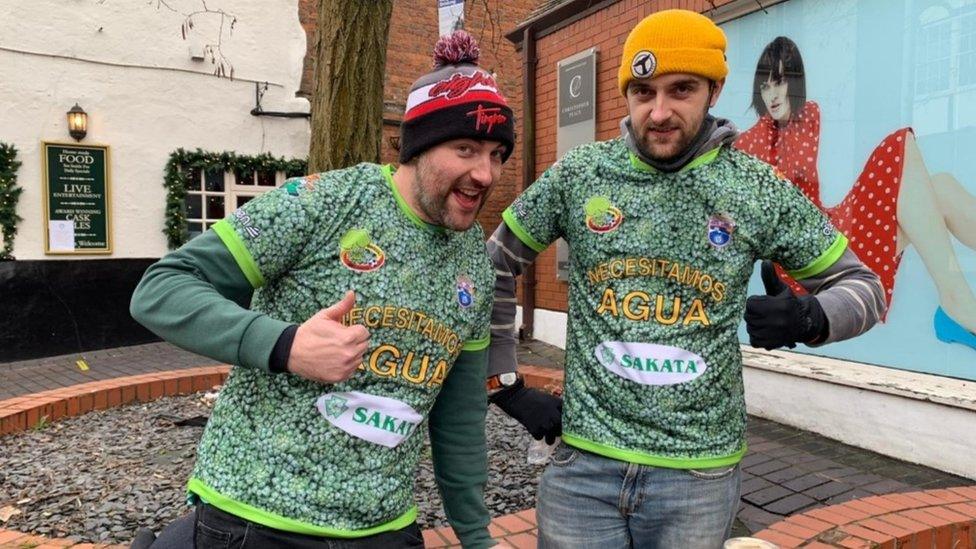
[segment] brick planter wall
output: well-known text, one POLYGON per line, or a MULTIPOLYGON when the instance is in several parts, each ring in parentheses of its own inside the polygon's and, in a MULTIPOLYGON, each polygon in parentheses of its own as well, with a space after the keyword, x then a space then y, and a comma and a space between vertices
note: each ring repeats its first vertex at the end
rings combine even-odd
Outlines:
POLYGON ((869 497, 792 516, 753 535, 777 544, 784 549, 798 547, 817 549, 833 548, 928 549, 976 549, 976 486, 943 489, 869 497))
POLYGON ((231 367, 222 365, 131 376, 80 384, 0 401, 0 435, 23 431, 36 426, 43 420, 54 421, 67 417, 75 417, 94 410, 102 410, 133 402, 148 402, 162 397, 188 394, 212 388, 223 383, 231 367))

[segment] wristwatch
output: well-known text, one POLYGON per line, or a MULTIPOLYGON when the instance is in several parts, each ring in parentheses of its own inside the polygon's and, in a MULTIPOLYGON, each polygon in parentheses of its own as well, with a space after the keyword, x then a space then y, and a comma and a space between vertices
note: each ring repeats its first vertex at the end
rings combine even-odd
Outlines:
POLYGON ((519 375, 515 372, 507 372, 495 375, 494 375, 487 378, 486 386, 489 393, 505 388, 513 386, 519 380, 519 375))

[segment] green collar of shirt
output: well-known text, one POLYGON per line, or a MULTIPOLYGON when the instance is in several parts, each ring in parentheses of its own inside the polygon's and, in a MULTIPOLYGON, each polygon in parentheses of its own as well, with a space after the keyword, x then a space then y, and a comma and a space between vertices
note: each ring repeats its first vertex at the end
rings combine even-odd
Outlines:
MULTIPOLYGON (((716 159, 721 149, 721 145, 704 153, 694 159, 682 168, 677 173, 682 173, 703 165, 710 163, 716 159)), ((632 166, 636 169, 647 172, 654 173, 662 173, 654 167, 644 162, 633 152, 629 152, 629 156, 632 166)))
POLYGON ((382 172, 391 190, 400 209, 412 223, 425 230, 441 234, 445 233, 445 228, 440 226, 425 222, 410 206, 402 196, 392 178, 392 175, 395 170, 392 164, 381 165, 382 172))

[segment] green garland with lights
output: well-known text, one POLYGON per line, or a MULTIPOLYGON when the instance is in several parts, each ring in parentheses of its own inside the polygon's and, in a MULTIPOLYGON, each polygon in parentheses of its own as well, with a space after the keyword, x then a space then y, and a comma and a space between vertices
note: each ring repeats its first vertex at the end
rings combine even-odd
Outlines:
POLYGON ((0 250, 0 260, 14 260, 12 253, 14 240, 17 230, 17 223, 23 219, 16 214, 16 207, 23 189, 16 185, 16 173, 22 162, 16 161, 16 146, 0 143, 0 229, 3 235, 3 246, 0 250))
POLYGON ((250 156, 227 152, 217 153, 204 151, 200 149, 190 152, 181 148, 171 154, 165 168, 164 186, 167 190, 164 233, 167 237, 169 249, 176 249, 188 240, 187 218, 185 204, 186 191, 190 175, 194 169, 201 169, 204 173, 214 171, 224 172, 229 170, 248 178, 257 171, 283 171, 287 177, 306 175, 307 160, 276 158, 269 153, 250 156))

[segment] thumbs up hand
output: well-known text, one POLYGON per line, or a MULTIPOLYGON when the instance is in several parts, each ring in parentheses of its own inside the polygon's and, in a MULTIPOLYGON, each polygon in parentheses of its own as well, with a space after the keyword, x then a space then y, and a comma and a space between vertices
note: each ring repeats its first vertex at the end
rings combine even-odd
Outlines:
POLYGON ((340 382, 351 377, 362 360, 363 354, 367 351, 370 335, 368 330, 362 325, 343 326, 341 318, 354 307, 356 300, 355 293, 349 290, 341 300, 327 308, 321 310, 298 327, 288 360, 288 370, 292 373, 317 382, 331 384, 340 382))
POLYGON ((750 296, 746 303, 745 319, 751 345, 769 350, 784 346, 793 348, 797 342, 812 343, 825 339, 828 334, 828 325, 826 316, 816 297, 810 295, 796 296, 786 284, 779 279, 772 262, 762 261, 761 275, 767 296, 750 296))

